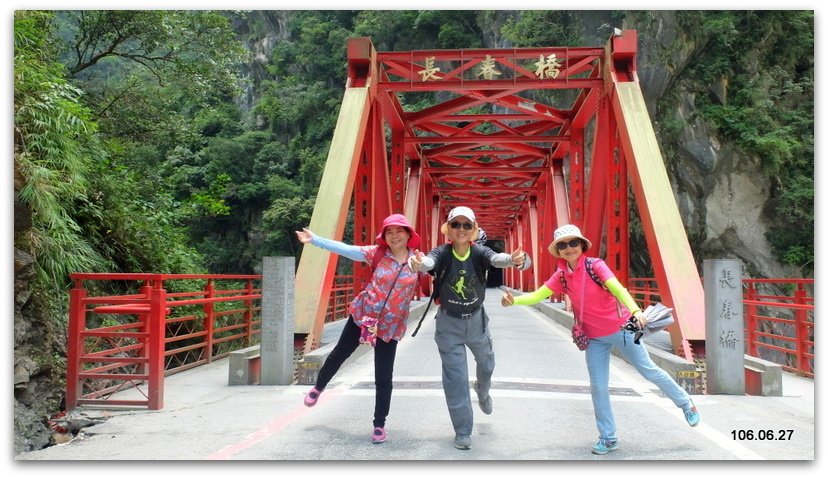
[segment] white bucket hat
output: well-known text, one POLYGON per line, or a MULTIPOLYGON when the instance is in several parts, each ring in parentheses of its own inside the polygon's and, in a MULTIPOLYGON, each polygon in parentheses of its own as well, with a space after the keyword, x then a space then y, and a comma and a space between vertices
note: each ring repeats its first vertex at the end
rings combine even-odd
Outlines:
POLYGON ((553 241, 548 248, 549 252, 554 256, 559 258, 561 257, 557 249, 557 243, 575 238, 580 239, 583 243, 583 252, 586 252, 592 245, 590 241, 583 235, 578 227, 574 225, 568 224, 556 229, 553 236, 553 241))

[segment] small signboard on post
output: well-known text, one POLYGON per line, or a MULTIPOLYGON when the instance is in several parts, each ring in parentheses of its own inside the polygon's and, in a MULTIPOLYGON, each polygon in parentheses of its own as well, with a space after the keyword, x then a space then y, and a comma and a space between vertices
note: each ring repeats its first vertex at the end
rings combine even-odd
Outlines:
POLYGON ((300 361, 297 365, 297 385, 315 385, 317 379, 321 368, 322 364, 318 362, 314 362, 300 361))
POLYGON ((701 375, 698 371, 684 370, 679 370, 677 373, 676 382, 690 395, 698 394, 701 386, 701 375))

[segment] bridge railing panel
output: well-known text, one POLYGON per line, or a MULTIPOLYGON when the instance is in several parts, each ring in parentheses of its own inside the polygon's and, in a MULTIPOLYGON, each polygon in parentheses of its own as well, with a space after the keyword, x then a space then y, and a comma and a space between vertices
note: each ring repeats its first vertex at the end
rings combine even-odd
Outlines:
MULTIPOLYGON (((813 295, 814 279, 743 279, 743 293, 745 336, 745 354, 779 364, 787 371, 814 378, 814 300, 813 295)), ((628 292, 644 305, 660 300, 657 283, 654 278, 630 278, 628 292)))
POLYGON ((163 407, 163 377, 228 355, 231 351, 251 345, 258 340, 261 327, 261 275, 99 274, 73 274, 74 287, 70 293, 69 330, 67 360, 66 409, 70 410, 79 405, 137 406, 159 409, 163 407), (90 291, 100 291, 105 288, 125 291, 122 295, 91 295, 90 291), (113 400, 113 393, 128 389, 132 392, 132 398, 113 400))
MULTIPOLYGON (((67 363, 66 407, 68 411, 79 405, 131 406, 163 409, 163 377, 229 356, 232 351, 258 344, 261 331, 261 275, 73 274, 74 287, 70 293, 67 363), (91 295, 105 288, 124 291, 119 295, 91 295), (124 390, 130 390, 132 398, 115 400, 111 395, 124 390), (158 317, 156 326, 151 325, 154 317, 158 317)), ((348 307, 353 299, 353 275, 336 276, 325 322, 348 318, 348 307)))

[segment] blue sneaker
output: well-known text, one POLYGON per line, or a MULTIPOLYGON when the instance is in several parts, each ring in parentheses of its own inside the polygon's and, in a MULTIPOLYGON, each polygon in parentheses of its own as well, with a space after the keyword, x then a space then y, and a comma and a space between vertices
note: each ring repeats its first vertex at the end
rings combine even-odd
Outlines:
POLYGON ((603 455, 608 453, 608 452, 617 450, 619 448, 619 444, 617 440, 610 441, 601 439, 592 447, 592 453, 598 455, 603 455))
POLYGON ((691 402, 691 407, 683 412, 687 422, 691 427, 697 426, 700 421, 700 415, 695 405, 691 402))

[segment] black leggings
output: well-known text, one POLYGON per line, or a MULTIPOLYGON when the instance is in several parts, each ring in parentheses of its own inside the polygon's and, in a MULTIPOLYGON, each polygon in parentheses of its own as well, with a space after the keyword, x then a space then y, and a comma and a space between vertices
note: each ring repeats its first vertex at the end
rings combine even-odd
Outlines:
MULTIPOLYGON (((377 337, 374 353, 375 383, 376 391, 373 427, 384 427, 386 418, 389 412, 392 392, 393 370, 398 340, 393 340, 386 342, 377 337)), ((353 317, 349 317, 343 329, 337 344, 325 361, 319 373, 315 386, 316 390, 323 391, 344 362, 359 347, 360 327, 355 324, 353 317)))

